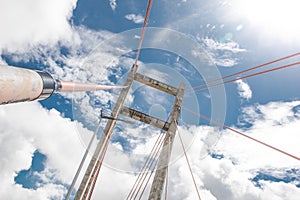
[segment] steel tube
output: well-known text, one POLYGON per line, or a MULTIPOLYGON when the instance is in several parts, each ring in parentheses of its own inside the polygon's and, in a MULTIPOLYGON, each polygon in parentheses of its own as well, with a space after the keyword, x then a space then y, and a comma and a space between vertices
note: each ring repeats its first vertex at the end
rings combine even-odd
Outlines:
POLYGON ((51 76, 51 75, 45 72, 37 72, 32 70, 15 67, 4 65, 0 65, 0 104, 5 104, 19 102, 36 100, 37 99, 43 99, 49 97, 53 92, 55 88, 48 85, 55 85, 55 80, 51 76))
POLYGON ((55 80, 49 73, 40 71, 36 71, 27 69, 4 65, 0 65, 0 105, 4 104, 36 100, 37 99, 46 99, 52 95, 54 91, 61 92, 73 92, 88 91, 105 90, 120 89, 128 86, 118 86, 102 85, 82 83, 65 81, 59 80, 55 80))

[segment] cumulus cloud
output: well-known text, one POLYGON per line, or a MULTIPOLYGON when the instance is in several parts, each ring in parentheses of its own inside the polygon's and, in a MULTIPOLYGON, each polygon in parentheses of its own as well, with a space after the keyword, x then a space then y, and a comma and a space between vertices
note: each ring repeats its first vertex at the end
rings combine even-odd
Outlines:
MULTIPOLYGON (((32 199, 41 199, 62 198, 66 191, 63 184, 70 183, 84 150, 83 146, 76 130, 76 124, 67 119, 62 118, 56 110, 44 110, 37 102, 0 106, 1 147, 1 165, 0 176, 6 178, 1 178, 1 196, 5 199, 32 199), (29 169, 33 152, 37 149, 47 156, 46 169, 38 174, 44 182, 36 190, 23 188, 14 183, 14 178, 21 169, 29 169)), ((268 149, 260 145, 227 131, 221 131, 217 141, 207 140, 207 136, 218 130, 207 126, 180 126, 179 132, 183 139, 202 199, 257 199, 281 198, 296 199, 300 195, 300 191, 293 182, 288 183, 259 180, 261 187, 257 187, 252 181, 258 171, 271 172, 277 171, 273 176, 284 177, 282 169, 299 168, 299 163, 288 157, 268 149), (212 158, 211 153, 222 155, 220 159, 212 158), (207 154, 203 155, 203 149, 208 146, 207 154)), ((135 125, 124 125, 123 130, 113 137, 123 137, 128 143, 123 143, 116 139, 110 144, 95 190, 94 198, 102 197, 124 199, 128 193, 136 178, 140 167, 155 141, 159 132, 142 126, 130 127, 135 125), (125 150, 130 145, 131 151, 125 150), (116 188, 112 192, 111 188, 116 188)), ((252 136, 268 142, 289 152, 297 155, 297 141, 299 128, 299 102, 274 102, 266 105, 259 105, 248 107, 243 110, 245 121, 251 124, 250 128, 243 131, 252 136), (282 140, 282 130, 289 134, 289 138, 282 140), (268 113, 275 108, 280 108, 275 116, 268 113), (268 124, 263 127, 264 132, 262 136, 262 124, 268 124)), ((176 136, 174 143, 169 171, 169 197, 173 199, 193 199, 197 198, 195 189, 184 158, 179 138, 176 136)), ((88 139, 92 133, 85 130, 88 139)), ((146 191, 149 191, 150 184, 146 191)))
MULTIPOLYGON (((60 116, 59 112, 53 109, 49 111, 43 108, 36 102, 30 103, 25 103, 6 105, 0 107, 0 148, 1 152, 0 173, 1 180, 0 189, 0 194, 3 199, 34 199, 38 200, 57 199, 63 199, 67 189, 65 185, 70 184, 85 149, 87 143, 92 133, 81 126, 81 125, 64 118, 60 116), (15 183, 14 178, 20 171, 29 168, 32 161, 32 157, 35 150, 38 150, 47 156, 44 170, 40 172, 35 172, 35 177, 42 181, 37 184, 37 189, 27 189, 15 183)), ((108 199, 115 198, 124 198, 128 191, 134 180, 132 173, 123 173, 125 169, 130 172, 134 171, 129 160, 130 156, 116 147, 115 144, 110 145, 107 157, 105 161, 105 165, 100 175, 101 177, 96 186, 101 188, 100 192, 95 192, 96 198, 103 196, 108 199), (115 188, 117 192, 112 192, 111 188, 115 188)), ((87 166, 88 162, 86 162, 77 183, 77 187, 87 166)), ((93 146, 91 152, 93 152, 95 146, 93 146)), ((89 154, 87 161, 91 159, 89 154)))
MULTIPOLYGON (((133 59, 122 55, 129 51, 126 47, 122 48, 122 38, 117 38, 113 41, 108 39, 114 36, 113 33, 106 31, 93 31, 83 27, 73 27, 72 31, 78 36, 72 39, 73 42, 63 44, 59 43, 51 47, 41 45, 29 48, 26 52, 18 52, 11 54, 5 54, 12 60, 15 62, 28 62, 33 61, 42 62, 44 66, 43 70, 50 72, 55 78, 70 81, 104 84, 108 85, 123 84, 124 82, 124 70, 129 70, 133 63, 133 59), (67 49, 67 54, 61 54, 61 48, 67 49)), ((76 114, 77 120, 80 116, 84 116, 85 123, 94 124, 99 118, 100 109, 111 109, 111 104, 116 101, 116 94, 121 90, 116 90, 112 92, 108 91, 101 91, 86 93, 76 93, 72 94, 62 93, 62 95, 68 98, 73 98, 73 102, 77 105, 75 107, 78 111, 76 114)))
MULTIPOLYGON (((293 102, 272 102, 265 105, 256 105, 243 108, 243 114, 240 119, 241 125, 249 128, 240 130, 249 135, 294 155, 299 156, 300 153, 297 147, 297 142, 299 137, 298 133, 300 129, 299 122, 299 104, 298 100, 293 102)), ((271 149, 235 134, 225 131, 218 145, 219 152, 232 158, 241 168, 252 169, 266 168, 270 167, 277 168, 299 167, 299 161, 298 161, 271 149)))
MULTIPOLYGON (((291 169, 299 170, 300 166, 299 161, 277 152, 234 133, 226 130, 221 131, 221 136, 215 144, 210 146, 209 151, 211 155, 216 154, 221 156, 217 159, 207 155, 204 160, 200 156, 204 146, 198 141, 204 141, 206 137, 197 134, 209 134, 212 128, 205 126, 185 129, 179 128, 180 134, 194 134, 194 142, 190 147, 188 152, 193 168, 197 183, 200 188, 200 194, 206 194, 208 199, 226 199, 230 200, 235 199, 296 199, 300 193, 299 184, 299 176, 294 173, 295 180, 287 183, 283 181, 286 177, 290 177, 291 169), (271 178, 267 180, 257 180, 261 187, 257 187, 255 183, 252 181, 258 172, 265 172, 266 176, 272 176, 277 178, 282 181, 275 182, 271 178)), ((283 150, 299 157, 300 153, 297 147, 297 142, 300 138, 298 133, 300 129, 299 122, 299 101, 291 102, 272 102, 265 105, 256 105, 244 108, 242 117, 247 123, 247 129, 241 129, 240 131, 283 150)), ((174 198, 178 197, 181 199, 194 199, 190 196, 196 194, 191 179, 188 174, 186 164, 182 159, 170 166, 175 168, 173 172, 175 185, 183 189, 181 193, 176 193, 176 186, 174 190, 174 198), (181 186, 180 181, 186 181, 190 179, 181 186), (182 186, 189 185, 189 189, 182 186)))
POLYGON ((56 110, 45 110, 36 102, 32 103, 24 103, 1 106, 0 111, 1 162, 0 174, 1 180, 1 195, 3 199, 50 199, 54 197, 61 199, 63 197, 65 190, 64 186, 54 181, 67 182, 71 181, 75 168, 70 166, 77 166, 84 147, 81 143, 75 130, 76 124, 67 119, 62 118, 56 110), (26 189, 15 183, 14 178, 20 170, 31 168, 30 167, 34 150, 38 150, 47 156, 46 170, 40 173, 44 175, 43 185, 36 190, 26 189), (51 175, 53 169, 58 171, 51 175))
MULTIPOLYGON (((52 199, 62 199, 66 192, 65 184, 70 184, 76 169, 86 147, 82 143, 87 144, 88 139, 91 137, 91 133, 74 122, 64 118, 59 115, 58 111, 53 109, 49 111, 43 108, 36 102, 25 103, 6 105, 0 107, 0 145, 1 155, 0 174, 1 180, 0 189, 0 194, 3 199, 37 199, 41 200, 52 199), (35 174, 42 181, 37 185, 37 189, 27 189, 22 187, 14 182, 14 178, 20 170, 31 168, 30 167, 34 150, 38 150, 47 156, 44 170, 35 174)), ((96 191, 96 197, 104 194, 106 198, 123 197, 128 192, 134 176, 130 173, 119 173, 110 167, 118 163, 117 169, 124 169, 132 171, 130 163, 128 163, 128 155, 116 148, 112 144, 108 153, 109 160, 105 160, 109 167, 104 166, 101 175, 101 181, 98 181, 98 185, 102 188, 100 193, 96 191), (111 192, 112 187, 119 191, 118 193, 111 192), (110 166, 109 163, 115 163, 110 166), (101 187, 104 183, 105 187, 101 187)), ((85 164, 83 171, 87 168, 85 164)), ((81 173, 79 180, 83 177, 81 173)))
POLYGON ((142 23, 143 23, 144 19, 144 18, 141 14, 135 15, 137 14, 129 14, 125 15, 125 17, 126 19, 131 21, 137 24, 142 23))
POLYGON ((240 97, 245 99, 248 100, 252 98, 252 90, 251 90, 249 85, 245 82, 242 80, 237 80, 236 82, 239 95, 240 95, 240 97))
POLYGON ((15 50, 24 51, 29 47, 40 44, 45 45, 52 45, 61 40, 70 40, 73 36, 71 25, 69 24, 69 20, 72 15, 72 12, 76 5, 76 0, 56 0, 49 2, 43 2, 36 0, 26 0, 21 2, 14 0, 10 1, 0 1, 0 19, 1 29, 6 31, 1 31, 0 36, 0 49, 11 51, 17 51, 15 50))
POLYGON ((231 67, 237 64, 238 64, 238 59, 237 55, 242 52, 245 52, 246 50, 239 47, 239 44, 231 40, 224 42, 220 42, 210 38, 198 38, 203 44, 213 60, 214 63, 218 66, 227 67, 231 67))
MULTIPOLYGON (((70 183, 84 151, 83 139, 85 144, 92 133, 76 123, 64 118, 54 109, 49 111, 41 107, 37 102, 0 106, 0 181, 0 194, 2 199, 62 199, 66 191, 64 184, 70 183), (21 169, 29 169, 33 153, 37 149, 48 157, 44 170, 37 175, 44 181, 36 190, 23 188, 14 182, 14 178, 21 169)), ((0 34, 0 41, 1 49, 6 49, 12 52, 23 49, 23 53, 11 55, 15 61, 27 61, 33 58, 43 62, 57 77, 69 80, 91 81, 107 84, 113 84, 109 77, 113 75, 120 80, 124 69, 118 65, 131 66, 132 59, 118 57, 127 50, 107 45, 104 51, 97 49, 90 54, 97 44, 114 35, 106 31, 97 32, 81 27, 71 27, 68 21, 75 6, 76 1, 57 1, 40 5, 41 10, 38 11, 26 6, 28 2, 41 3, 32 1, 28 1, 21 3, 12 1, 0 4, 0 15, 12 18, 13 22, 9 26, 7 22, 1 24, 10 32, 0 34), (69 41, 63 44, 69 51, 67 55, 60 55, 60 46, 56 44, 58 40, 69 41), (29 15, 19 22, 14 15, 19 8, 29 15), (27 24, 36 24, 34 28, 27 24), (91 59, 84 60, 87 55, 91 59), (12 24, 18 25, 12 28, 12 24), (34 49, 33 45, 39 46, 34 49), (60 7, 58 12, 56 6, 60 7)), ((214 135, 216 128, 204 126, 195 126, 187 127, 181 126, 179 131, 183 138, 201 195, 202 199, 298 199, 300 191, 292 181, 288 183, 259 180, 261 188, 257 187, 251 180, 262 169, 273 171, 284 169, 299 168, 299 163, 287 157, 241 137, 228 131, 221 131, 214 135), (218 154, 222 159, 213 158, 210 154, 218 154)), ((137 175, 138 170, 146 156, 144 152, 150 150, 157 137, 158 131, 139 124, 129 128, 119 124, 115 139, 109 147, 107 155, 96 186, 94 198, 115 199, 124 199, 128 193, 137 175)), ((244 108, 240 121, 239 127, 246 125, 247 129, 239 129, 252 136, 258 138, 293 154, 299 155, 298 147, 299 117, 299 102, 275 102, 264 105, 256 105, 244 108)), ((197 199, 196 193, 177 136, 174 143, 170 170, 169 195, 171 199, 197 199)), ((244 51, 238 44, 232 41, 220 43, 211 39, 205 39, 204 42, 207 46, 216 64, 220 66, 234 66, 238 61, 234 55, 244 51)), ((107 105, 116 98, 112 93, 100 92, 92 94, 78 94, 74 97, 81 110, 81 115, 85 115, 92 119, 96 118, 99 113, 93 102, 102 101, 101 107, 107 105)), ((237 83, 243 97, 252 98, 244 82, 237 83)), ((116 10, 117 4, 115 0, 110 0, 111 9, 116 10)), ((135 23, 139 22, 138 15, 128 17, 135 23)))

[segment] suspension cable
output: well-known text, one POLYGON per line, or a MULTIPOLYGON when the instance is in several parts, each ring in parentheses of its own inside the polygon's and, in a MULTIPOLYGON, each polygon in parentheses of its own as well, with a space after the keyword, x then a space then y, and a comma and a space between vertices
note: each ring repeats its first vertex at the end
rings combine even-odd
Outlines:
MULTIPOLYGON (((154 172, 154 168, 152 171, 151 168, 148 168, 151 170, 150 175, 149 175, 144 187, 140 195, 139 200, 141 200, 142 197, 151 178, 154 172)), ((166 136, 168 135, 164 134, 165 137, 164 138, 162 142, 160 143, 158 151, 156 153, 155 158, 156 158, 160 155, 158 154, 160 149, 162 148, 164 143, 166 142, 164 141, 168 138, 169 139, 171 138, 166 136)), ((166 121, 167 122, 169 121, 170 117, 170 115, 168 115, 168 117, 166 121)), ((151 165, 152 166, 153 162, 155 165, 155 161, 153 158, 151 165)), ((139 189, 138 191, 139 193, 139 190, 140 190, 142 185, 141 185, 139 189)), ((143 183, 146 178, 147 177, 145 177, 143 181, 143 183)), ((137 193, 135 197, 136 199, 136 197, 138 193, 137 193)), ((158 160, 156 163, 157 165, 158 160)))
POLYGON ((164 134, 164 138, 160 144, 159 143, 159 147, 155 154, 155 156, 151 161, 149 168, 150 172, 149 171, 147 172, 146 173, 147 176, 144 177, 142 182, 139 187, 139 189, 138 189, 134 198, 135 199, 137 198, 138 194, 140 191, 148 175, 148 178, 140 195, 139 199, 141 199, 144 192, 154 171, 155 166, 157 163, 156 159, 158 158, 161 147, 162 149, 163 144, 166 139, 166 134, 164 134), (151 169, 152 168, 154 169, 151 169))
MULTIPOLYGON (((107 135, 105 139, 104 150, 103 148, 100 155, 97 159, 97 163, 95 167, 93 168, 93 172, 95 172, 94 176, 93 177, 89 177, 92 182, 92 186, 90 188, 85 188, 85 190, 87 189, 88 191, 88 198, 91 198, 92 193, 94 189, 100 169, 101 166, 104 158, 105 153, 106 153, 109 141, 110 135, 107 135)), ((148 19, 149 19, 150 12, 152 5, 152 0, 148 0, 148 3, 144 21, 140 38, 138 46, 136 58, 134 64, 134 66, 136 66, 138 61, 141 49, 144 36, 148 19)))
POLYGON ((252 137, 241 132, 223 124, 214 120, 208 118, 185 107, 181 107, 185 110, 188 111, 196 116, 197 116, 209 122, 211 122, 216 125, 223 128, 227 129, 233 132, 249 139, 256 142, 261 144, 265 146, 278 152, 288 156, 299 161, 300 161, 300 158, 296 156, 284 151, 266 143, 252 137))
MULTIPOLYGON (((85 194, 89 196, 92 188, 90 184, 91 183, 92 183, 97 180, 94 179, 97 179, 97 171, 98 167, 100 169, 102 163, 99 164, 99 162, 105 154, 107 149, 107 145, 108 145, 111 134, 110 135, 106 135, 104 139, 104 144, 101 148, 99 152, 101 153, 96 157, 96 163, 91 170, 91 172, 87 178, 87 180, 86 184, 83 189, 83 191, 79 199, 82 199, 85 194), (96 173, 96 177, 95 175, 96 173)), ((114 119, 113 121, 115 121, 114 119)))
POLYGON ((141 49, 144 36, 146 28, 146 27, 149 17, 152 5, 152 0, 148 0, 148 3, 146 12, 143 24, 143 26, 139 42, 137 52, 135 61, 134 65, 138 65, 137 64, 139 57, 141 49))
MULTIPOLYGON (((300 65, 300 62, 295 62, 290 64, 289 64, 278 67, 277 67, 267 70, 259 72, 244 76, 232 79, 233 80, 230 80, 223 82, 218 83, 206 86, 193 91, 194 92, 196 92, 208 89, 214 87, 227 84, 228 83, 234 82, 238 80, 244 79, 255 76, 262 74, 268 73, 274 71, 275 71, 286 68, 291 67, 298 65, 300 65)), ((189 93, 191 93, 190 91, 189 93)))
POLYGON ((100 169, 102 165, 104 159, 104 155, 106 154, 108 147, 108 143, 105 147, 104 152, 101 157, 99 161, 98 159, 96 171, 92 181, 92 183, 88 196, 88 198, 86 199, 90 200, 94 190, 96 183, 98 175, 99 175, 100 169))
POLYGON ((163 139, 164 134, 161 133, 157 139, 148 156, 145 163, 140 172, 134 184, 126 198, 127 200, 131 198, 129 197, 132 197, 136 191, 137 187, 139 186, 140 182, 141 181, 143 176, 145 175, 146 171, 149 167, 150 162, 153 157, 154 156, 156 151, 159 146, 159 145, 163 139))
POLYGON ((201 200, 200 193, 195 180, 192 169, 191 170, 191 166, 187 155, 186 150, 184 146, 182 138, 178 128, 178 123, 176 121, 177 125, 177 126, 176 126, 178 134, 180 141, 185 157, 186 161, 188 165, 189 170, 194 184, 196 191, 197 191, 198 199, 201 200))
POLYGON ((97 127, 92 136, 87 147, 83 157, 77 170, 75 175, 69 188, 65 200, 69 200, 71 194, 77 180, 87 156, 93 142, 96 136, 99 131, 101 124, 102 119, 101 117, 98 123, 97 127))
MULTIPOLYGON (((133 188, 132 186, 131 190, 126 199, 128 200, 131 197, 129 196, 133 197, 134 193, 136 192, 134 199, 135 199, 139 192, 145 180, 149 173, 150 172, 146 170, 149 169, 151 170, 152 165, 157 157, 163 143, 166 137, 166 135, 161 132, 155 143, 144 165, 135 182, 133 188), (136 191, 137 189, 138 188, 139 188, 137 192, 136 191), (151 159, 152 157, 152 161, 151 159), (142 184, 141 182, 142 180, 142 184)), ((166 121, 167 122, 169 121, 170 115, 169 115, 166 121)), ((146 184, 145 188, 147 186, 148 182, 148 180, 146 184)), ((144 191, 143 191, 140 197, 140 199, 142 195, 144 191)), ((150 174, 150 178, 152 175, 153 174, 150 174)))
POLYGON ((277 59, 260 65, 253 67, 240 71, 237 72, 220 78, 209 81, 207 83, 201 84, 193 87, 191 88, 197 89, 195 88, 200 88, 207 85, 223 80, 227 78, 241 74, 245 72, 252 71, 252 70, 261 68, 277 62, 285 60, 296 56, 300 55, 300 52, 293 54, 277 59))

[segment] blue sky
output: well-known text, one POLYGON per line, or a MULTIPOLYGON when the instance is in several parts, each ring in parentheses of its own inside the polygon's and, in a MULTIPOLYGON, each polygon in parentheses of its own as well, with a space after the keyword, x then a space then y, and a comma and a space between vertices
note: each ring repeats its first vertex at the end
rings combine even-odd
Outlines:
MULTIPOLYGON (((153 3, 139 65, 140 72, 177 87, 180 82, 185 82, 187 89, 236 72, 298 52, 300 48, 300 27, 297 21, 300 16, 296 9, 299 4, 296 0, 281 2, 250 0, 241 3, 237 0, 178 0, 172 1, 160 0, 153 3)), ((105 84, 123 84, 134 59, 147 1, 89 0, 56 0, 48 3, 35 0, 26 0, 21 3, 17 1, 0 1, 0 18, 2 29, 0 36, 0 63, 31 69, 50 71, 58 79, 105 84)), ((101 108, 109 114, 120 91, 99 91, 86 93, 56 94, 43 101, 0 106, 0 195, 6 199, 62 199, 74 175, 88 140, 94 130, 101 108)), ((179 130, 185 142, 202 199, 296 199, 300 194, 299 162, 232 133, 228 130, 216 129, 208 123, 183 110, 179 130)), ((299 66, 254 77, 204 91, 185 93, 184 106, 273 145, 299 157, 300 91, 299 66)), ((130 125, 119 122, 111 142, 103 170, 97 183, 94 198, 101 197, 107 199, 124 199, 128 193, 144 158, 156 138, 159 131, 139 123, 130 125), (113 186, 118 192, 109 190, 113 186)), ((136 109, 166 120, 174 98, 135 83, 125 104, 136 109)), ((176 139, 170 169, 169 199, 196 199, 196 194, 179 144, 176 139), (180 186, 182 190, 175 190, 180 186)), ((298 61, 300 56, 265 67, 267 69, 298 61)))

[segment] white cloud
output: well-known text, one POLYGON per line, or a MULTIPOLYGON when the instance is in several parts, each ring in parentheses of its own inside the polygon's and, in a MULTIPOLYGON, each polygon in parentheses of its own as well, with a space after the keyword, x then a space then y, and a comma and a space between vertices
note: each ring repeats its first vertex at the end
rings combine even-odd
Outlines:
MULTIPOLYGON (((299 170, 300 166, 299 161, 293 159, 265 147, 250 140, 229 131, 222 131, 222 136, 216 144, 211 146, 210 151, 224 155, 224 159, 214 159, 208 155, 204 160, 200 157, 203 147, 200 143, 213 128, 201 126, 201 127, 190 128, 186 130, 181 128, 179 130, 182 135, 190 134, 194 134, 193 143, 189 148, 188 153, 197 183, 200 188, 200 194, 204 194, 209 195, 205 199, 226 199, 230 200, 237 199, 296 199, 300 193, 300 189, 295 186, 299 180, 290 183, 266 181, 260 179, 261 188, 256 187, 251 179, 255 177, 256 173, 265 169, 270 169, 270 175, 280 178, 291 175, 285 174, 285 170, 294 168, 299 170), (280 170, 281 174, 272 172, 280 170)), ((300 155, 297 145, 295 141, 299 141, 299 133, 300 128, 299 123, 299 111, 295 111, 300 102, 274 102, 266 105, 260 105, 260 110, 253 117, 253 127, 247 130, 241 130, 247 134, 264 141, 295 155, 300 155), (272 120, 274 123, 268 123, 263 127, 257 127, 256 124, 265 124, 262 122, 272 120), (276 109, 282 110, 275 113, 275 117, 271 114, 271 110, 276 109), (283 127, 276 122, 286 121, 283 127), (285 138, 287 133, 289 138, 285 138), (280 109, 282 105, 284 109, 280 109), (288 121, 282 119, 289 119, 288 121)), ((196 199, 196 193, 186 164, 182 158, 171 165, 171 171, 173 180, 169 187, 175 187, 172 190, 174 199, 196 199), (181 188, 179 193, 177 188, 181 188), (195 197, 191 198, 192 194, 195 197)), ((181 149, 175 141, 173 153, 181 149)))
POLYGON ((261 195, 261 199, 275 199, 282 200, 280 199, 297 200, 299 197, 300 193, 299 188, 291 184, 286 184, 282 182, 278 182, 278 183, 275 182, 271 183, 266 181, 262 181, 262 184, 264 188, 264 192, 261 195))
POLYGON ((248 100, 252 98, 252 90, 251 90, 249 85, 245 82, 242 80, 237 80, 236 82, 239 95, 240 95, 240 97, 245 99, 248 100))
POLYGON ((129 14, 125 15, 125 18, 131 21, 132 21, 137 24, 142 23, 144 22, 144 18, 141 14, 135 15, 137 14, 129 14))
POLYGON ((109 0, 110 6, 113 11, 115 11, 115 10, 117 7, 117 0, 109 0))
MULTIPOLYGON (((80 137, 76 131, 76 124, 67 119, 62 118, 56 110, 47 111, 35 103, 9 105, 0 107, 0 161, 0 194, 2 199, 49 199, 54 198, 61 199, 66 191, 61 184, 56 182, 70 183, 84 150, 80 139, 85 136, 87 140, 91 133, 78 125, 80 137), (37 148, 47 156, 46 169, 38 175, 43 178, 45 184, 35 190, 25 189, 14 183, 14 178, 19 171, 30 167, 33 153, 37 148)), ((120 63, 133 63, 127 58, 119 58, 115 51, 126 52, 121 48, 117 49, 108 46, 104 51, 95 51, 88 61, 81 59, 88 55, 98 44, 113 35, 108 32, 95 32, 82 27, 72 27, 67 23, 76 2, 58 1, 40 5, 41 11, 34 10, 30 14, 32 7, 25 7, 26 3, 35 1, 27 1, 18 5, 23 6, 21 10, 30 10, 20 26, 16 21, 16 27, 10 28, 7 23, 2 23, 10 32, 0 35, 0 45, 11 51, 23 49, 27 53, 14 55, 15 59, 24 60, 32 58, 39 60, 43 56, 47 59, 43 60, 58 77, 68 80, 94 81, 104 83, 111 83, 107 76, 112 74, 110 66, 118 71, 116 75, 122 77, 121 70, 116 68, 120 63), (64 40, 71 53, 67 56, 60 55, 59 50, 60 46, 54 44, 59 40, 64 40), (43 15, 37 20, 37 13, 55 15, 54 22, 43 15), (34 18, 36 27, 27 26, 34 18), (25 28, 24 36, 19 31, 25 28), (72 31, 73 39, 67 35, 72 31), (58 13, 55 8, 61 6, 58 13), (34 32, 37 26, 40 29, 34 32), (18 30, 15 34, 12 30, 18 30), (11 37, 15 38, 13 43, 11 37), (53 46, 42 46, 49 44, 53 46), (31 33, 33 38, 29 37, 31 33)), ((189 150, 188 152, 197 183, 200 187, 200 193, 204 199, 297 199, 300 195, 300 190, 292 183, 277 183, 265 181, 260 181, 263 187, 261 189, 254 186, 250 179, 262 168, 299 168, 299 163, 253 142, 227 131, 222 132, 222 136, 218 142, 219 136, 206 139, 215 129, 203 126, 195 127, 181 127, 180 131, 189 150), (206 148, 213 152, 222 154, 226 157, 220 160, 214 159, 207 155, 206 148)), ((101 171, 95 190, 94 198, 117 199, 124 199, 137 175, 127 172, 136 170, 141 163, 142 158, 135 156, 145 150, 149 150, 155 139, 156 132, 143 126, 124 129, 123 135, 127 140, 132 148, 132 154, 121 150, 120 142, 110 145, 104 166, 101 171)), ((244 131, 248 134, 270 143, 296 155, 300 154, 298 150, 299 112, 294 110, 299 102, 276 102, 265 105, 258 105, 243 109, 244 116, 241 122, 251 124, 250 128, 244 131)), ((177 137, 174 144, 170 174, 170 199, 196 199, 196 194, 177 137)), ((206 39, 205 43, 216 63, 221 66, 234 66, 238 61, 233 55, 244 51, 234 42, 220 43, 211 39, 206 39)), ((98 113, 91 103, 91 97, 78 94, 79 104, 84 115, 88 114, 93 120, 98 113)), ((100 92, 94 94, 104 104, 115 98, 111 93, 100 92)), ((0 12, 8 8, 18 8, 17 2, 1 3, 0 12)), ((111 7, 114 11, 117 5, 115 0, 110 0, 111 7)), ((14 10, 11 14, 7 12, 1 12, 0 15, 14 16, 14 10)), ((130 17, 134 22, 138 14, 130 17)), ((250 96, 246 91, 245 98, 250 96)))
MULTIPOLYGON (((47 110, 43 108, 36 102, 6 105, 0 107, 0 158, 0 177, 1 181, 0 188, 0 194, 2 199, 22 199, 27 200, 32 199, 36 200, 57 199, 62 199, 66 193, 66 189, 63 184, 70 184, 85 149, 82 139, 86 145, 88 140, 92 134, 79 125, 67 119, 62 118, 56 110, 47 110), (37 149, 48 157, 45 166, 45 171, 35 173, 42 181, 36 190, 23 188, 14 182, 14 178, 20 170, 26 169, 30 168, 33 152, 37 149)), ((100 174, 100 177, 97 183, 101 189, 95 190, 96 198, 104 195, 105 199, 119 198, 124 198, 128 191, 134 180, 131 173, 118 172, 119 169, 124 169, 132 171, 132 167, 128 160, 128 155, 116 148, 113 143, 109 148, 108 157, 107 155, 105 163, 112 163, 117 167, 113 169, 105 164, 100 174), (116 192, 112 192, 111 188, 115 188, 116 192)), ((86 168, 85 165, 77 182, 78 185, 86 168)), ((90 159, 88 156, 87 163, 90 159)))
POLYGON ((299 118, 299 110, 297 110, 297 107, 300 103, 300 101, 292 101, 290 102, 270 102, 266 105, 262 105, 258 104, 253 106, 243 107, 242 109, 241 122, 245 122, 250 124, 257 129, 261 129, 266 125, 269 127, 276 126, 287 125, 292 122, 293 122, 299 118))
POLYGON ((0 1, 0 19, 1 29, 6 31, 1 31, 0 36, 0 49, 4 50, 13 51, 19 50, 20 51, 26 51, 26 49, 39 44, 51 46, 60 40, 70 40, 73 36, 72 28, 68 21, 72 15, 72 12, 76 5, 76 0, 56 0, 49 2, 43 2, 36 0, 27 0, 21 1, 14 0, 10 1, 0 1))
POLYGON ((219 42, 209 38, 206 38, 202 41, 212 50, 222 50, 226 51, 226 50, 231 52, 234 53, 244 52, 246 50, 239 47, 239 44, 231 40, 226 42, 219 42))
POLYGON ((215 40, 208 38, 198 38, 198 40, 202 42, 206 48, 206 49, 210 55, 214 63, 218 66, 227 67, 231 67, 237 64, 238 64, 238 59, 237 55, 242 52, 245 52, 246 50, 239 47, 239 44, 231 40, 230 40, 226 42, 219 42, 215 40))
MULTIPOLYGON (((298 114, 300 112, 295 110, 300 103, 296 101, 294 102, 274 102, 264 105, 259 105, 243 108, 244 115, 243 115, 240 120, 242 124, 248 125, 249 129, 239 130, 250 136, 267 143, 293 155, 299 156, 300 152, 296 141, 299 141, 299 134, 300 126, 299 124, 300 120, 298 114)), ((299 161, 298 161, 269 148, 229 131, 225 131, 218 144, 218 152, 230 157, 243 169, 256 169, 273 167, 274 168, 290 168, 299 166, 299 161)))
MULTIPOLYGON (((0 138, 1 165, 0 170, 2 198, 8 199, 48 199, 56 197, 60 200, 66 191, 58 181, 65 183, 70 183, 84 150, 75 128, 75 123, 63 118, 54 110, 48 111, 40 107, 38 103, 24 103, 0 106, 0 138), (22 188, 14 183, 14 177, 19 170, 30 168, 31 157, 36 148, 47 156, 46 169, 38 175, 45 181, 37 190, 30 190, 22 188)), ((202 126, 194 126, 190 127, 180 127, 179 130, 184 142, 202 199, 226 199, 230 200, 237 199, 296 199, 300 194, 300 190, 292 183, 277 183, 261 180, 262 189, 255 186, 251 179, 255 176, 256 172, 262 169, 280 169, 299 168, 299 163, 285 156, 268 149, 260 145, 227 131, 223 131, 220 140, 207 141, 206 137, 217 130, 212 127, 202 126), (210 146, 209 150, 213 152, 223 154, 224 158, 219 160, 203 154, 203 141, 210 146)), ((145 151, 149 152, 157 137, 158 132, 144 127, 132 128, 124 123, 124 131, 118 134, 125 137, 132 148, 132 152, 125 152, 119 141, 111 144, 98 180, 95 190, 94 198, 102 197, 108 199, 124 199, 128 193, 137 175, 132 173, 138 169, 146 155, 145 151)), ((298 147, 299 117, 299 111, 295 110, 300 102, 278 103, 274 102, 266 105, 258 105, 253 108, 256 115, 251 114, 250 108, 244 110, 245 114, 250 114, 246 119, 253 124, 246 132, 252 136, 257 137, 296 155, 299 155, 298 147), (280 108, 275 117, 268 113, 275 108, 280 108), (282 130, 288 133, 289 137, 282 141, 282 130), (262 122, 267 122, 262 136, 262 122), (248 119, 253 115, 253 119, 248 119)), ((178 138, 176 137, 173 148, 169 180, 169 198, 176 199, 193 199, 197 198, 195 189, 186 164, 178 138)))
MULTIPOLYGON (((117 84, 108 78, 113 75, 117 81, 121 80, 119 84, 124 84, 123 76, 124 70, 129 70, 133 62, 133 59, 121 55, 127 52, 127 49, 114 43, 122 42, 122 38, 117 38, 113 41, 107 42, 114 34, 107 31, 93 31, 83 27, 73 27, 72 31, 77 37, 73 38, 71 42, 64 43, 63 45, 57 44, 53 46, 46 46, 40 45, 32 47, 25 52, 20 53, 6 54, 15 62, 28 62, 35 60, 42 63, 47 66, 45 70, 51 73, 56 78, 68 81, 71 81, 102 84, 112 85, 117 84), (68 49, 68 55, 62 55, 60 50, 63 47, 68 49)), ((61 93, 66 97, 73 98, 73 102, 77 105, 81 113, 77 113, 76 117, 83 116, 88 124, 96 123, 94 122, 99 118, 100 108, 110 109, 110 103, 116 101, 116 94, 121 90, 116 90, 112 92, 108 91, 102 91, 92 92, 88 94, 82 93, 76 93, 72 94, 66 93, 61 93), (95 109, 95 104, 96 100, 100 105, 95 109)))
POLYGON ((36 101, 32 103, 25 103, 6 105, 0 106, 0 130, 1 166, 0 170, 1 184, 0 194, 3 199, 49 199, 55 197, 61 199, 65 191, 64 186, 54 181, 58 180, 61 182, 69 182, 74 174, 75 166, 77 166, 84 147, 78 137, 75 127, 75 123, 67 119, 62 118, 56 110, 52 110, 48 111, 42 108, 36 101), (45 174, 44 184, 36 190, 30 189, 25 189, 14 183, 14 178, 20 170, 30 168, 33 152, 37 149, 47 156, 46 171, 40 172, 45 174), (47 174, 52 173, 50 169, 58 170, 49 177, 47 174))

